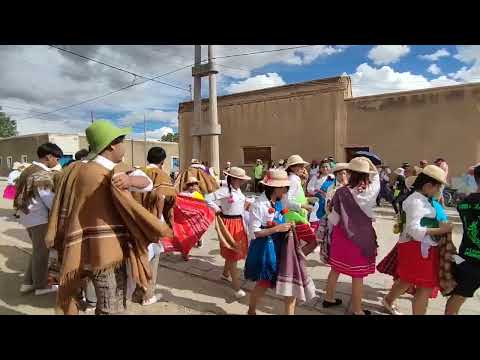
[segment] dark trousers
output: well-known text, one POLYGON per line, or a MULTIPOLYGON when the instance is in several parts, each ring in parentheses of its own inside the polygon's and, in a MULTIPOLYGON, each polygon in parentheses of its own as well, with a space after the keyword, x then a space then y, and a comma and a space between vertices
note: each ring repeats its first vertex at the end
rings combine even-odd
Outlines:
POLYGON ((48 270, 49 250, 46 245, 45 240, 48 224, 41 224, 43 225, 34 226, 26 229, 29 235, 32 243, 32 255, 29 261, 27 269, 25 273, 24 284, 33 285, 35 289, 42 289, 47 287, 48 283, 48 270))
POLYGON ((90 274, 89 277, 95 290, 96 304, 95 315, 108 315, 120 313, 126 310, 126 291, 127 279, 126 264, 124 263, 113 270, 109 270, 96 274, 90 274))
POLYGON ((398 208, 396 200, 395 200, 392 192, 388 185, 388 182, 384 181, 381 181, 381 185, 379 194, 376 201, 378 206, 380 206, 380 202, 382 198, 384 199, 391 204, 396 214, 397 212, 398 214, 398 208))

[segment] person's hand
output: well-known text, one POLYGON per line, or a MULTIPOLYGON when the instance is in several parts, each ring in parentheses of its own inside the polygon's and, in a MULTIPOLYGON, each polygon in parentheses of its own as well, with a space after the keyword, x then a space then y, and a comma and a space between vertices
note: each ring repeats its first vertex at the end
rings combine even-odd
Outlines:
POLYGON ((291 228, 292 224, 290 223, 286 223, 284 224, 280 224, 276 226, 273 228, 276 233, 281 233, 288 232, 291 228))
POLYGON ((313 206, 309 204, 303 204, 301 207, 306 210, 310 212, 313 210, 313 206))
POLYGON ((129 189, 131 184, 130 177, 125 173, 119 173, 112 178, 112 182, 114 186, 115 186, 121 190, 125 190, 129 189))
POLYGON ((453 229, 453 225, 451 223, 445 222, 441 222, 439 225, 439 227, 443 235, 444 234, 451 233, 453 229))

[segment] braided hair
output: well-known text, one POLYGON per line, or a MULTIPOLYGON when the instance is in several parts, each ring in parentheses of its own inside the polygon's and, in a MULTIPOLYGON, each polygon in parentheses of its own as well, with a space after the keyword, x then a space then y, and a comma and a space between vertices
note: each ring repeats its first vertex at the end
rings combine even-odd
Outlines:
POLYGON ((226 179, 229 192, 230 196, 232 195, 231 182, 232 177, 227 175, 227 178, 226 179))

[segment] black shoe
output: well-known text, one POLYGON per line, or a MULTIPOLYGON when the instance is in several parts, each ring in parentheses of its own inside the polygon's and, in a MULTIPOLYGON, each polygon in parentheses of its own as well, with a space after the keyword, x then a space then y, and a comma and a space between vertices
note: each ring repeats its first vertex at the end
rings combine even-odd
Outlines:
MULTIPOLYGON (((366 315, 371 315, 371 311, 367 310, 363 310, 365 316, 366 315)), ((358 314, 352 313, 352 315, 356 315, 358 314)))
POLYGON ((342 300, 337 298, 336 297, 335 302, 331 302, 324 300, 322 303, 323 308, 329 308, 335 306, 341 305, 342 304, 342 300))

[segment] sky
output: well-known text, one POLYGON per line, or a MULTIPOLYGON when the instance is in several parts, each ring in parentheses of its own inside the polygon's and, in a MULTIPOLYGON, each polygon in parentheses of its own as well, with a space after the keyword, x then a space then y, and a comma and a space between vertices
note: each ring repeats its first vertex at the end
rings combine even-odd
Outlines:
MULTIPOLYGON (((121 126, 133 126, 135 137, 143 138, 145 116, 148 139, 160 139, 163 134, 178 131, 177 111, 179 103, 191 100, 189 88, 192 84, 191 67, 194 55, 194 45, 55 45, 81 55, 126 70, 121 71, 46 45, 1 45, 0 53, 0 108, 16 121, 20 135, 43 132, 68 133, 82 133, 91 122, 92 112, 95 119, 108 119, 121 126), (155 77, 162 83, 147 80, 131 73, 150 78, 155 77)), ((223 95, 343 75, 348 75, 352 78, 353 97, 475 82, 480 82, 480 45, 434 45, 314 45, 302 47, 298 45, 217 45, 214 50, 219 72, 217 76, 217 94, 223 95)), ((202 96, 208 96, 208 78, 202 79, 202 96)), ((207 58, 207 47, 202 46, 202 59, 207 58)))

